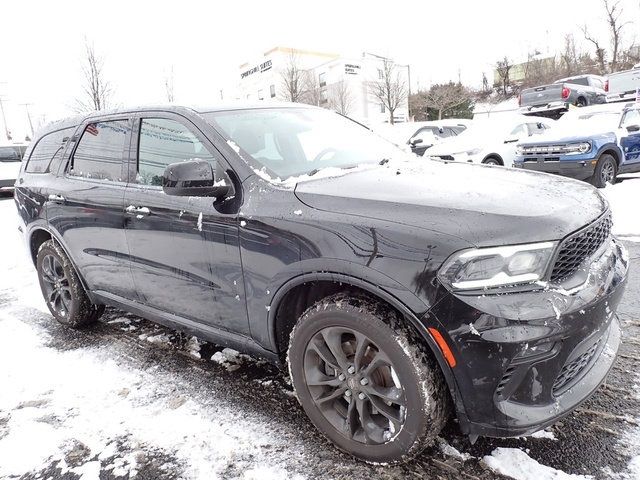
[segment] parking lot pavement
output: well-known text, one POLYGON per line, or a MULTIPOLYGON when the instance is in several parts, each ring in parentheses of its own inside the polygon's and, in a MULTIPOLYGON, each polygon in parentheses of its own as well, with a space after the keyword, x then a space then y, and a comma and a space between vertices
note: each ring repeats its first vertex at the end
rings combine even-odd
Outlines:
POLYGON ((104 479, 133 477, 143 479, 208 478, 339 478, 360 479, 383 478, 499 478, 497 470, 519 478, 580 478, 582 474, 597 478, 640 479, 640 243, 627 241, 632 265, 627 291, 619 310, 625 341, 607 383, 577 411, 543 433, 520 439, 480 439, 472 446, 451 421, 436 445, 405 466, 370 466, 338 452, 314 430, 298 405, 283 374, 266 363, 189 338, 126 313, 110 309, 97 325, 81 331, 67 330, 52 320, 42 301, 34 272, 15 232, 12 200, 0 200, 0 221, 4 227, 0 247, 0 463, 0 478, 104 479))

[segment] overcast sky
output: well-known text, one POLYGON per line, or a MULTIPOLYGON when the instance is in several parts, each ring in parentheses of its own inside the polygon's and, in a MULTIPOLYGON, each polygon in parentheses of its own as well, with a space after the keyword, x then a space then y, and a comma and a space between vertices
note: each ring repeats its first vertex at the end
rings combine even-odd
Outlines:
MULTIPOLYGON (((107 2, 3 0, 0 34, 0 90, 15 137, 28 129, 22 103, 30 103, 34 123, 71 114, 82 87, 81 61, 86 36, 105 59, 104 71, 114 89, 113 101, 123 106, 165 101, 164 77, 173 65, 176 103, 215 103, 220 97, 220 89, 237 80, 240 63, 254 60, 265 51, 277 45, 356 55, 364 51, 391 56, 401 63, 411 64, 412 88, 458 78, 458 71, 464 84, 479 86, 484 71, 491 80, 494 61, 506 55, 513 60, 524 60, 529 51, 552 52, 562 48, 564 36, 572 32, 581 43, 580 25, 585 24, 604 37, 606 30, 602 0, 540 0, 529 2, 501 0, 337 1, 199 1, 153 2, 111 0, 107 2)), ((621 0, 632 24, 626 27, 626 40, 631 41, 640 28, 640 0, 621 0)))

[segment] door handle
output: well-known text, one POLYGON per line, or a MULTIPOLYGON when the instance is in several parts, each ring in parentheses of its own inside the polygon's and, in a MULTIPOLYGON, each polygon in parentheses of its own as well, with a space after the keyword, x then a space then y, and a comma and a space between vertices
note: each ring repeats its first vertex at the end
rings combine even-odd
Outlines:
POLYGON ((48 200, 54 203, 62 204, 63 203, 66 201, 65 197, 60 195, 55 194, 52 194, 48 195, 48 200))

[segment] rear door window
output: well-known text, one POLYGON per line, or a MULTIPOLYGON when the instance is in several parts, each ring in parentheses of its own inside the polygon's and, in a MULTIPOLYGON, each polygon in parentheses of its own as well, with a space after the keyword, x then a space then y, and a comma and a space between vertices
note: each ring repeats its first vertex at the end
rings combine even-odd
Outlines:
POLYGON ((74 153, 69 171, 69 175, 90 179, 114 181, 122 181, 123 175, 123 159, 125 148, 125 143, 131 128, 129 120, 116 120, 92 123, 86 126, 74 153))
POLYGON ((25 170, 28 173, 47 173, 54 158, 57 158, 62 155, 67 138, 74 134, 75 127, 70 128, 50 133, 42 137, 38 142, 32 151, 27 163, 25 170))
POLYGON ((138 174, 136 178, 136 183, 144 185, 161 186, 164 170, 170 164, 184 161, 200 159, 210 162, 215 170, 215 159, 193 132, 186 126, 175 120, 159 118, 149 118, 141 120, 140 134, 138 148, 138 174))

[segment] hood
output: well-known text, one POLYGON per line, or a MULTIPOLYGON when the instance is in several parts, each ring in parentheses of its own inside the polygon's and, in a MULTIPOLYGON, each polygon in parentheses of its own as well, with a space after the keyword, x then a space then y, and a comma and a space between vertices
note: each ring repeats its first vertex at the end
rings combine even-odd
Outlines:
POLYGON ((356 171, 338 177, 313 180, 297 183, 295 194, 302 202, 315 209, 379 219, 434 231, 457 237, 476 246, 488 246, 558 240, 593 221, 606 210, 607 204, 595 188, 585 183, 552 175, 490 166, 419 159, 410 164, 386 165, 378 168, 356 171))
POLYGON ((519 143, 519 145, 537 145, 558 144, 576 142, 591 140, 600 140, 606 142, 616 142, 616 135, 614 131, 608 131, 601 129, 583 129, 572 127, 554 129, 519 143))

